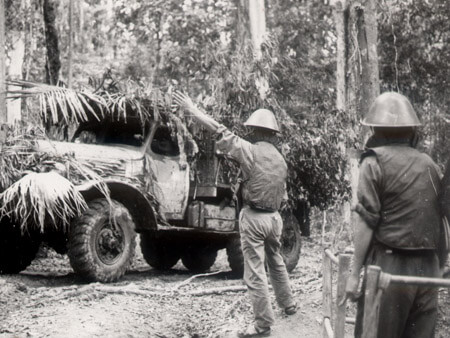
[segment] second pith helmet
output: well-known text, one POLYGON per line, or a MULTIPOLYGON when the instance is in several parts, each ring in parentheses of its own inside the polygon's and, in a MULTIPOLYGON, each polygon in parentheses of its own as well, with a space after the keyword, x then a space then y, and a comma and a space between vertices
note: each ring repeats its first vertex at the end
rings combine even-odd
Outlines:
POLYGON ((363 125, 374 127, 411 127, 420 126, 421 124, 409 100, 404 96, 398 93, 392 92, 387 92, 378 96, 370 107, 369 111, 362 121, 363 125))
POLYGON ((280 132, 278 124, 274 115, 270 110, 266 109, 258 109, 252 113, 248 119, 244 124, 246 126, 256 127, 268 129, 277 132, 280 132))

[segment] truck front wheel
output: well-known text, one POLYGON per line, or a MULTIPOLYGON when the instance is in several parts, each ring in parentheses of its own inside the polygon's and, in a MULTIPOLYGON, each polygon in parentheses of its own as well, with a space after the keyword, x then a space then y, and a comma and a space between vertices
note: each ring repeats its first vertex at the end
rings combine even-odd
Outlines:
POLYGON ((35 257, 41 242, 39 233, 25 232, 27 233, 22 234, 19 225, 14 226, 7 217, 4 216, 0 224, 0 273, 4 274, 17 273, 27 268, 35 257))
POLYGON ((99 198, 88 203, 88 209, 81 216, 74 220, 70 230, 68 246, 68 254, 72 267, 74 271, 88 280, 104 282, 112 282, 117 280, 124 274, 134 255, 135 245, 135 240, 134 223, 129 212, 123 205, 116 201, 109 202, 104 198, 99 198))

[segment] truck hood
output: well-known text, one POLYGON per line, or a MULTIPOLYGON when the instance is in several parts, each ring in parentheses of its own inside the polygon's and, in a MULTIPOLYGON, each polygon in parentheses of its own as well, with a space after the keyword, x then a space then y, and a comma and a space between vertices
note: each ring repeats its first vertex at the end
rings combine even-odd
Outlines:
POLYGON ((63 142, 43 140, 39 140, 36 145, 37 151, 61 155, 69 153, 73 154, 76 159, 85 160, 99 161, 101 162, 110 160, 131 161, 137 161, 142 160, 144 156, 138 147, 129 146, 120 144, 110 145, 85 144, 81 143, 63 142))

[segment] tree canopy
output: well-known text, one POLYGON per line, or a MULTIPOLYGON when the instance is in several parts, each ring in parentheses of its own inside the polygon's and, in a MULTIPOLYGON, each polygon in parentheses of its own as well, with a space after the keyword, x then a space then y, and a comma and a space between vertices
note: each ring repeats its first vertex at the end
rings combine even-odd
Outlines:
MULTIPOLYGON (((302 201, 321 208, 326 208, 346 198, 349 193, 345 148, 361 148, 356 139, 359 122, 356 117, 335 109, 336 89, 335 79, 336 37, 332 8, 328 1, 320 0, 295 1, 291 0, 278 0, 266 1, 268 36, 263 45, 263 56, 259 61, 254 58, 245 25, 245 8, 242 1, 184 0, 127 1, 86 0, 77 2, 75 14, 79 31, 75 34, 74 77, 74 88, 91 86, 93 90, 107 68, 118 78, 130 79, 144 86, 152 85, 167 93, 176 88, 187 92, 207 111, 238 134, 243 135, 242 123, 254 109, 265 107, 272 109, 283 126, 282 144, 281 149, 288 162, 290 172, 288 189, 292 208, 302 201), (267 79, 270 89, 265 99, 260 99, 258 83, 259 78, 267 79)), ((419 1, 378 1, 379 55, 380 76, 382 89, 399 91, 411 99, 423 122, 424 149, 442 164, 448 156, 448 116, 449 96, 447 83, 449 76, 449 27, 450 4, 444 0, 419 1)), ((7 0, 7 30, 24 30, 26 37, 26 60, 23 73, 26 80, 41 81, 45 78, 45 52, 43 48, 42 9, 40 0, 27 0, 20 3, 7 0)), ((56 25, 60 42, 62 70, 60 80, 66 82, 68 37, 67 2, 59 2, 56 7, 56 25)))

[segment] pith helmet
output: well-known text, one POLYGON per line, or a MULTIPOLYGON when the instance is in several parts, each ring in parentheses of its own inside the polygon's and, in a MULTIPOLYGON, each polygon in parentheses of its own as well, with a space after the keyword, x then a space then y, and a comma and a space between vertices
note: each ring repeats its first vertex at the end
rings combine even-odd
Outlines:
POLYGON ((252 113, 248 119, 244 124, 246 126, 256 127, 268 129, 277 132, 280 132, 278 124, 274 115, 270 110, 266 109, 258 109, 252 113))
POLYGON ((386 92, 377 97, 371 106, 368 113, 361 122, 364 125, 374 127, 411 127, 420 126, 421 124, 409 100, 403 95, 393 92, 386 92))

